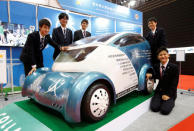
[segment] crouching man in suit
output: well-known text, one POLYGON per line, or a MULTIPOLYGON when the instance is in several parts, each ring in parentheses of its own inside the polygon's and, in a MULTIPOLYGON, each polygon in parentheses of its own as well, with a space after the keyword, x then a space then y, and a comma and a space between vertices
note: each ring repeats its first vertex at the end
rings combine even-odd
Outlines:
MULTIPOLYGON (((169 62, 169 57, 168 50, 164 47, 160 47, 157 52, 157 56, 160 62, 154 66, 155 74, 154 72, 154 77, 157 79, 159 79, 159 82, 156 88, 154 96, 153 96, 151 101, 150 108, 152 111, 156 112, 160 111, 162 114, 166 115, 170 113, 175 105, 175 101, 177 96, 177 87, 179 79, 179 73, 178 66, 169 62)), ((150 76, 151 78, 151 74, 147 74, 148 79, 150 76)))
POLYGON ((39 22, 39 31, 36 31, 28 35, 25 45, 20 56, 20 60, 23 62, 24 66, 25 76, 30 75, 38 68, 44 67, 43 62, 43 56, 42 52, 44 48, 45 48, 48 43, 56 49, 60 49, 62 50, 50 37, 49 32, 51 24, 50 23, 48 19, 41 19, 39 22))

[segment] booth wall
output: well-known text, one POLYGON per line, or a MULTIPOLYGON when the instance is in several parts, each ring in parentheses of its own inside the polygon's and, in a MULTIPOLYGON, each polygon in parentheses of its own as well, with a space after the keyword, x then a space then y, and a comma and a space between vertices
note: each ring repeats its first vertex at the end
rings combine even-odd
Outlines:
MULTIPOLYGON (((129 21, 121 20, 118 16, 118 19, 112 18, 108 18, 106 15, 106 18, 102 18, 103 14, 99 14, 99 16, 93 16, 69 12, 71 11, 66 11, 62 9, 58 9, 50 7, 43 6, 39 1, 34 1, 39 4, 36 5, 14 1, 0 1, 0 21, 3 22, 4 26, 7 30, 11 31, 11 38, 7 44, 0 46, 0 50, 7 50, 7 61, 8 83, 3 86, 5 87, 22 86, 25 78, 24 74, 24 70, 22 62, 19 59, 21 52, 28 34, 34 30, 38 30, 38 21, 43 18, 48 18, 51 20, 52 24, 50 31, 51 36, 53 28, 58 27, 60 24, 58 20, 58 16, 60 12, 65 12, 69 14, 69 19, 67 27, 71 29, 73 33, 80 28, 81 20, 84 19, 89 19, 89 24, 88 31, 92 32, 92 36, 116 32, 122 32, 124 31, 138 33, 142 34, 142 24, 141 26, 142 18, 142 13, 134 10, 130 11, 132 14, 129 21), (131 26, 129 28, 125 28, 116 24, 124 23, 131 26), (8 4, 10 7, 10 15, 8 13, 8 4), (130 19, 133 24, 130 24, 130 19), (22 42, 19 38, 22 37, 22 42), (10 20, 9 17, 10 16, 10 20)), ((52 67, 53 61, 52 57, 54 50, 51 46, 47 46, 43 52, 44 62, 44 67, 52 67)), ((106 9, 110 9, 117 8, 115 5, 111 5, 110 4, 111 8, 106 8, 102 0, 100 2, 96 1, 92 5, 97 9, 102 8, 106 9)), ((48 5, 52 2, 48 0, 48 5)), ((53 1, 56 5, 56 0, 52 0, 53 1)), ((46 1, 42 2, 46 5, 46 1)), ((25 2, 31 2, 30 1, 23 1, 25 2)), ((89 1, 91 5, 91 1, 89 1)))

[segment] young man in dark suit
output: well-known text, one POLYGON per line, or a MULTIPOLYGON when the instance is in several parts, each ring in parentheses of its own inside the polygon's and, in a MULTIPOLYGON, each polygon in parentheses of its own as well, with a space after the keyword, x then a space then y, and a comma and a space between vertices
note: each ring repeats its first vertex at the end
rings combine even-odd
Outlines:
POLYGON ((164 29, 160 28, 157 27, 157 22, 156 18, 152 17, 148 19, 148 26, 151 31, 149 32, 145 38, 147 39, 150 44, 151 48, 152 56, 152 63, 154 64, 159 63, 158 59, 157 58, 156 51, 162 46, 167 46, 166 35, 164 29))
POLYGON ((42 52, 44 48, 45 48, 48 43, 56 49, 59 49, 60 51, 60 47, 51 39, 49 33, 48 35, 50 28, 51 24, 50 24, 49 20, 45 19, 41 19, 39 22, 39 31, 35 31, 35 32, 29 34, 28 36, 25 44, 21 54, 20 59, 22 61, 24 65, 25 76, 30 75, 38 68, 44 67, 43 62, 43 56, 42 52))
MULTIPOLYGON (((151 102, 150 107, 152 111, 156 112, 160 111, 162 114, 166 115, 170 113, 175 105, 175 101, 177 96, 177 87, 179 79, 179 73, 178 66, 174 64, 169 62, 169 57, 168 50, 164 47, 158 48, 157 55, 160 62, 154 66, 155 73, 154 74, 154 78, 159 79, 159 82, 156 88, 154 96, 152 98, 151 102)), ((151 74, 146 74, 147 78, 151 77, 151 74)))
MULTIPOLYGON (((72 44, 72 31, 66 27, 67 25, 68 19, 69 21, 69 16, 65 13, 60 13, 58 17, 60 22, 61 26, 57 27, 58 28, 53 29, 52 36, 52 38, 58 45, 63 47, 64 48, 68 48, 68 45, 72 44)), ((55 49, 53 56, 54 61, 55 59, 58 55, 60 52, 60 50, 59 49, 55 49)))
POLYGON ((83 19, 81 22, 81 27, 83 28, 74 32, 74 42, 81 39, 86 37, 90 37, 91 35, 91 33, 87 31, 86 30, 88 26, 88 20, 87 19, 83 19))

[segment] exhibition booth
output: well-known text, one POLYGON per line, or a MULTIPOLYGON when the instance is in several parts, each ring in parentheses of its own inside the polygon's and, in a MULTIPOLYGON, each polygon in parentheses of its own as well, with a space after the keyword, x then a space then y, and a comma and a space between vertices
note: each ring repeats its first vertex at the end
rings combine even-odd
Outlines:
MULTIPOLYGON (((149 110, 150 101, 154 91, 158 83, 153 77, 147 78, 147 74, 154 72, 152 67, 151 58, 151 48, 149 43, 143 36, 143 13, 139 11, 102 0, 5 0, 0 2, 0 78, 1 96, 7 100, 7 95, 20 93, 28 99, 16 102, 3 107, 0 111, 0 129, 5 131, 12 130, 18 131, 25 130, 33 131, 38 130, 43 131, 47 131, 51 130, 58 131, 64 130, 73 131, 77 130, 82 131, 88 131, 95 130, 99 131, 110 130, 114 131, 123 130, 136 120, 143 114, 149 110), (38 69, 30 75, 25 78, 24 68, 23 64, 20 60, 20 56, 28 35, 33 32, 39 30, 38 21, 44 18, 49 19, 51 26, 49 34, 52 35, 53 29, 60 26, 58 15, 63 12, 69 15, 67 26, 73 33, 81 28, 81 21, 86 18, 89 23, 87 31, 91 32, 91 37, 80 40, 82 44, 75 43, 66 50, 61 52, 54 62, 53 59, 54 48, 48 44, 43 51, 44 67, 38 69)), ((184 49, 176 48, 168 49, 170 54, 176 55, 176 61, 180 63, 185 61, 185 53, 193 53, 193 47, 189 47, 184 49)), ((186 86, 186 81, 179 81, 178 87, 186 86)), ((179 68, 181 75, 181 65, 179 68)), ((181 76, 181 78, 186 78, 186 76, 181 76)))
MULTIPOLYGON (((66 12, 70 16, 67 27, 70 28, 73 32, 80 29, 81 21, 83 19, 89 19, 89 24, 88 31, 91 32, 92 36, 117 32, 131 32, 135 33, 142 34, 142 13, 131 9, 107 2, 102 0, 98 1, 98 0, 93 1, 87 0, 87 2, 82 0, 74 1, 69 0, 64 2, 63 0, 58 0, 58 7, 51 7, 51 5, 40 5, 41 1, 36 3, 27 3, 12 1, 0 1, 0 25, 3 29, 3 32, 7 34, 5 39, 0 40, 0 50, 6 50, 7 68, 7 82, 2 87, 22 87, 25 77, 22 63, 19 59, 21 52, 28 34, 38 29, 38 21, 43 18, 50 18, 52 25, 50 30, 50 34, 52 34, 52 30, 60 25, 58 19, 58 15, 62 12, 66 12)), ((52 57, 54 50, 51 46, 47 46, 43 52, 44 62, 44 67, 51 67, 53 63, 53 59, 52 57)))
MULTIPOLYGON (((28 34, 38 29, 38 21, 43 18, 48 18, 51 22, 50 34, 52 34, 52 30, 60 25, 58 18, 58 15, 62 12, 69 14, 69 19, 67 27, 72 30, 73 33, 80 28, 81 21, 86 18, 89 22, 88 32, 91 32, 92 36, 104 35, 119 32, 130 32, 136 34, 142 35, 142 13, 138 11, 124 7, 101 0, 78 0, 74 1, 70 0, 62 1, 64 0, 59 0, 52 3, 44 3, 44 1, 37 2, 29 1, 30 2, 22 1, 0 1, 0 26, 2 29, 0 45, 1 56, 2 65, 4 65, 1 69, 3 76, 0 80, 4 90, 11 88, 11 92, 7 93, 9 94, 21 92, 21 87, 23 87, 25 78, 23 65, 19 58, 23 47, 27 38, 28 34)), ((99 122, 93 123, 82 122, 78 124, 69 123, 65 121, 60 114, 43 106, 38 105, 34 101, 28 100, 23 101, 11 104, 5 107, 0 111, 1 127, 2 129, 13 130, 59 130, 63 129, 66 130, 108 130, 112 128, 116 129, 123 129, 148 110, 148 107, 152 94, 146 95, 136 91, 120 99, 119 99, 117 104, 111 107, 110 111, 108 113, 106 118, 99 122), (120 126, 115 126, 115 123, 120 123, 120 126)), ((47 46, 43 52, 44 62, 44 66, 51 68, 53 64, 53 57, 52 57, 54 50, 51 46, 47 46)))

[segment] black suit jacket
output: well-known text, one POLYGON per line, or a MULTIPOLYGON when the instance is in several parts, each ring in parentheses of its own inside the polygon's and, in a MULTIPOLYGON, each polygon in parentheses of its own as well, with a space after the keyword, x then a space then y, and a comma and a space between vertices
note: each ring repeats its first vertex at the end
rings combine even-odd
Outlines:
POLYGON ((178 66, 169 62, 166 67, 165 72, 164 70, 164 75, 161 79, 160 72, 160 64, 156 64, 154 67, 155 73, 155 78, 159 79, 159 82, 156 88, 156 92, 160 92, 162 95, 166 95, 174 99, 176 99, 177 95, 177 87, 179 79, 179 73, 178 66))
POLYGON ((40 36, 39 31, 36 31, 28 35, 27 39, 21 54, 20 56, 20 60, 24 63, 31 65, 37 65, 37 68, 42 67, 43 67, 43 58, 42 51, 46 46, 48 43, 52 46, 57 49, 59 49, 58 45, 50 38, 50 35, 46 35, 44 41, 44 47, 42 48, 39 46, 41 45, 40 40, 40 36))
MULTIPOLYGON (((83 30, 78 30, 74 32, 74 42, 83 38, 84 38, 82 31, 83 30)), ((86 32, 86 37, 90 37, 91 35, 91 33, 87 31, 86 32)))
MULTIPOLYGON (((72 32, 71 30, 67 28, 66 31, 66 39, 65 39, 61 26, 58 27, 54 29, 53 30, 52 35, 52 39, 60 46, 67 46, 71 44, 72 44, 72 32)), ((53 56, 54 59, 57 57, 60 52, 60 51, 59 49, 55 49, 53 56)))
POLYGON ((166 34, 165 33, 164 29, 160 28, 157 28, 154 37, 151 30, 150 32, 149 32, 146 37, 146 40, 150 43, 152 55, 152 61, 153 63, 160 62, 157 60, 157 56, 156 53, 158 49, 162 46, 167 46, 166 34))

